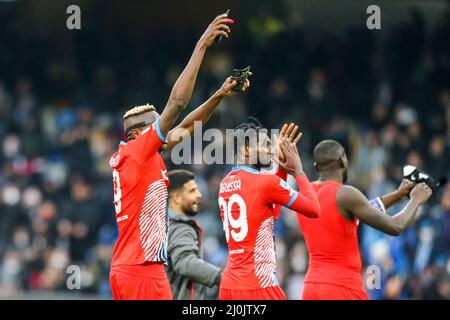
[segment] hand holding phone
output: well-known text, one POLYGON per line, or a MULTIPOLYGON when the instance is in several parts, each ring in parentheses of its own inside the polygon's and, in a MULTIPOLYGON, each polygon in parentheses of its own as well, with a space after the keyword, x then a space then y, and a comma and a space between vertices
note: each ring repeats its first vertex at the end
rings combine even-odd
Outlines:
MULTIPOLYGON (((223 37, 221 34, 219 37, 218 35, 215 39, 215 42, 218 43, 220 43, 223 37)), ((226 14, 227 18, 228 17, 230 10, 231 9, 228 9, 225 14, 226 14)))
POLYGON ((237 85, 232 89, 235 91, 241 91, 245 81, 248 77, 250 72, 250 66, 245 67, 247 68, 241 69, 233 69, 232 78, 233 81, 234 79, 237 83, 237 85))

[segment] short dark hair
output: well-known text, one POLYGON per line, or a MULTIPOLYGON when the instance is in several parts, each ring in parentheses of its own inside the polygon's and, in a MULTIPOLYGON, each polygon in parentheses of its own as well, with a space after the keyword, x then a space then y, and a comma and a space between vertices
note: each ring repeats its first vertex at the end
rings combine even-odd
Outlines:
MULTIPOLYGON (((257 136, 257 141, 259 138, 259 132, 261 131, 267 134, 267 130, 261 123, 257 118, 253 117, 249 116, 251 117, 248 117, 248 122, 244 123, 241 124, 234 128, 234 131, 241 130, 245 133, 249 130, 254 130, 257 136)), ((238 143, 238 138, 236 137, 233 142, 234 142, 234 151, 235 155, 237 154, 238 150, 237 151, 238 143)), ((249 137, 245 135, 245 146, 249 146, 249 137)))
POLYGON ((183 189, 184 184, 190 181, 195 179, 195 175, 193 172, 186 170, 182 169, 178 169, 176 170, 172 170, 168 172, 169 179, 170 183, 168 188, 169 196, 170 197, 174 192, 179 191, 182 187, 183 189))
POLYGON ((313 153, 313 159, 322 170, 331 169, 335 164, 335 163, 344 152, 345 155, 345 150, 343 146, 338 142, 334 140, 328 139, 322 141, 315 146, 313 153))

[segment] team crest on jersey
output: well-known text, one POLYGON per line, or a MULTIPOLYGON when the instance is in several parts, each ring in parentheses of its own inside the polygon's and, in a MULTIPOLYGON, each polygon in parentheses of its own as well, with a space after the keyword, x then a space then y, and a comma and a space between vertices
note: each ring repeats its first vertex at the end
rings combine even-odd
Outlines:
POLYGON ((119 163, 120 159, 120 154, 118 154, 116 155, 111 157, 110 161, 109 162, 109 163, 112 168, 116 167, 119 163))

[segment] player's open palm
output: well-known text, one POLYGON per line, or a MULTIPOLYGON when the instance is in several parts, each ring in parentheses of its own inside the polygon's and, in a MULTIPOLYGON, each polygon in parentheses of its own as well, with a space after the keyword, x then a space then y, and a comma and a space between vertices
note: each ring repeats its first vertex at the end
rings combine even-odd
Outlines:
POLYGON ((280 139, 279 143, 280 147, 280 151, 284 153, 285 161, 279 161, 279 167, 289 174, 296 176, 304 174, 301 159, 298 150, 295 143, 290 141, 289 138, 284 137, 280 139))
MULTIPOLYGON (((302 136, 302 132, 299 132, 297 136, 295 136, 299 128, 299 126, 292 123, 289 124, 289 126, 286 122, 281 129, 279 138, 281 139, 283 138, 290 139, 288 140, 296 145, 297 145, 302 136)), ((283 152, 279 149, 278 148, 279 154, 279 161, 284 162, 285 160, 285 156, 283 152)), ((279 148, 279 143, 276 144, 279 148)), ((279 139, 277 139, 277 142, 279 142, 279 139)))
POLYGON ((430 187, 425 183, 420 183, 414 187, 410 194, 411 199, 417 200, 420 204, 422 204, 426 202, 430 197, 432 195, 432 191, 430 187))
POLYGON ((206 30, 201 37, 199 41, 199 45, 208 47, 212 45, 217 37, 222 36, 228 38, 231 30, 227 24, 235 23, 234 21, 228 18, 226 14, 221 14, 214 19, 208 26, 206 30))

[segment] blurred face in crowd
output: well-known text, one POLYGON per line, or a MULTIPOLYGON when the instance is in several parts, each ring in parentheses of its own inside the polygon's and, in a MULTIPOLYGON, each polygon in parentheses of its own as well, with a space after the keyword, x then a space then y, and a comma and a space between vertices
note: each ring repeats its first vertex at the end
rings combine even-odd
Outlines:
POLYGON ((86 201, 90 199, 92 193, 91 186, 85 182, 81 181, 76 181, 72 186, 71 195, 73 200, 77 202, 81 202, 86 201))
POLYGON ((199 202, 202 196, 194 179, 192 179, 185 183, 181 189, 173 193, 171 201, 180 207, 181 211, 185 214, 189 216, 194 216, 198 213, 199 209, 199 202))
POLYGON ((388 116, 388 108, 383 104, 379 102, 377 103, 375 103, 372 109, 372 118, 373 118, 380 122, 386 120, 386 119, 388 116))
POLYGON ((438 136, 434 138, 433 138, 431 143, 430 146, 430 154, 436 157, 440 156, 444 153, 445 147, 445 140, 442 136, 438 136))
POLYGON ((420 154, 416 151, 412 151, 408 154, 407 159, 407 163, 418 168, 421 168, 422 166, 422 158, 420 154))
POLYGON ((444 191, 442 195, 441 201, 441 205, 444 210, 450 211, 450 184, 447 184, 445 187, 444 191))
POLYGON ((160 116, 159 112, 154 111, 150 111, 134 116, 130 117, 124 120, 124 127, 125 133, 129 128, 133 128, 127 135, 127 140, 132 140, 136 138, 141 135, 144 131, 150 127, 152 123, 156 121, 160 116))

